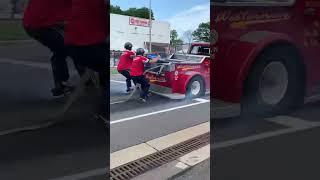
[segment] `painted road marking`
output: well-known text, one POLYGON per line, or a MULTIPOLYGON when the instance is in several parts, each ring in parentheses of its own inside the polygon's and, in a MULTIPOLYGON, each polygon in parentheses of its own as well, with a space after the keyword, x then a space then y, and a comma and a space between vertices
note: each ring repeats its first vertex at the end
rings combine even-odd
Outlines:
POLYGON ((103 175, 107 176, 107 172, 108 168, 106 167, 107 168, 102 168, 91 170, 84 172, 80 173, 67 176, 51 179, 49 180, 79 180, 88 178, 101 175, 101 176, 103 175))
POLYGON ((16 65, 22 65, 26 66, 39 68, 42 69, 51 69, 51 67, 49 63, 42 63, 25 61, 10 59, 2 59, 1 57, 0 62, 1 63, 6 63, 16 65))
POLYGON ((181 106, 179 106, 175 107, 162 110, 149 113, 139 115, 125 118, 113 121, 110 122, 111 126, 113 124, 115 124, 127 121, 136 119, 140 118, 154 115, 163 113, 177 110, 198 105, 210 102, 209 100, 205 100, 207 101, 203 101, 189 104, 181 106))
POLYGON ((109 80, 112 82, 124 84, 126 84, 126 82, 124 81, 113 80, 109 80))
POLYGON ((201 98, 194 98, 196 99, 192 99, 199 102, 205 102, 203 103, 210 102, 210 100, 201 98))
MULTIPOLYGON (((319 127, 320 127, 320 122, 309 122, 311 123, 304 122, 302 122, 306 120, 297 120, 297 118, 291 117, 286 117, 280 124, 289 126, 289 128, 282 129, 270 132, 267 132, 254 135, 242 138, 241 138, 219 142, 213 144, 213 149, 219 149, 242 144, 265 139, 282 135, 287 134, 289 134, 297 132, 314 128, 319 127)), ((277 116, 273 118, 269 118, 268 122, 269 121, 276 122, 276 120, 279 120, 277 116)))
MULTIPOLYGON (((0 58, 0 63, 10 64, 15 65, 20 65, 36 68, 50 70, 52 69, 51 65, 48 63, 43 63, 28 61, 20 60, 10 59, 6 59, 0 58)), ((70 74, 71 76, 79 74, 74 70, 71 70, 70 74)))
POLYGON ((313 126, 315 122, 311 122, 306 120, 301 120, 303 119, 287 116, 275 116, 277 117, 269 118, 265 118, 265 120, 270 122, 286 126, 291 128, 298 127, 308 127, 313 126))
POLYGON ((118 101, 110 103, 110 105, 118 104, 123 103, 128 101, 124 100, 122 101, 118 101))

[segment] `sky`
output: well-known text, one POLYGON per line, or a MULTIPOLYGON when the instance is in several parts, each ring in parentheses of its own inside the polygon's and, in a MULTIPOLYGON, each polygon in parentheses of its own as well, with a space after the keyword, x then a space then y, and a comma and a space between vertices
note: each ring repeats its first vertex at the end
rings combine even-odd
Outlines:
MULTIPOLYGON (((210 7, 209 0, 152 0, 152 8, 156 20, 165 21, 171 23, 171 29, 177 30, 180 37, 182 38, 184 32, 188 30, 195 30, 201 22, 208 22, 210 19, 210 7)), ((125 10, 131 7, 137 7, 135 8, 145 7, 149 7, 149 0, 111 0, 111 5, 117 5, 121 7, 121 9, 125 10)))

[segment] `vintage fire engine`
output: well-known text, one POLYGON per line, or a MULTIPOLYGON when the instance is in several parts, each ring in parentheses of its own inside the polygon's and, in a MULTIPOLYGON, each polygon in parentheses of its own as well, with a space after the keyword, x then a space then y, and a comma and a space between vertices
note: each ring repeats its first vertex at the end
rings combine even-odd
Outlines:
POLYGON ((211 87, 213 98, 218 100, 215 107, 220 107, 222 102, 228 105, 238 106, 242 113, 260 115, 284 113, 293 108, 295 108, 307 101, 316 99, 320 92, 320 62, 319 58, 320 46, 320 2, 315 0, 265 0, 261 1, 245 0, 213 0, 211 12, 212 41, 213 67, 213 75, 211 79, 215 84, 211 87))
POLYGON ((145 74, 146 78, 149 79, 151 87, 150 90, 154 93, 173 99, 193 98, 202 96, 209 92, 210 86, 210 62, 211 62, 209 54, 210 54, 210 43, 193 43, 187 54, 174 54, 170 55, 168 59, 160 60, 159 62, 148 67, 145 74))

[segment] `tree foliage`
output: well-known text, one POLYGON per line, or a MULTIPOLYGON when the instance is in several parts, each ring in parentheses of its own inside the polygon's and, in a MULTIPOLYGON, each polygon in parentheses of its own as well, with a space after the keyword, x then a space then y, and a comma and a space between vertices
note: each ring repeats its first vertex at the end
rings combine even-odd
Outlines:
POLYGON ((176 30, 171 30, 170 33, 170 45, 172 45, 174 47, 178 45, 183 44, 183 41, 182 40, 178 38, 178 34, 176 30))
MULTIPOLYGON (((149 8, 145 7, 139 8, 130 8, 127 10, 123 10, 118 6, 116 6, 110 5, 110 13, 123 15, 137 17, 142 18, 149 19, 149 8)), ((151 12, 151 17, 154 21, 154 17, 152 9, 151 12)))
POLYGON ((208 42, 210 41, 210 22, 205 22, 207 23, 203 23, 199 24, 198 28, 193 32, 193 36, 195 40, 199 41, 208 42))

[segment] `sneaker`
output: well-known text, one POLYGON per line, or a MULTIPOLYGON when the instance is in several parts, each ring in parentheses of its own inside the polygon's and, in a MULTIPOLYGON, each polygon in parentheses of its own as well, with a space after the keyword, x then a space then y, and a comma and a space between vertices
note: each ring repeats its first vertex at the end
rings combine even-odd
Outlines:
POLYGON ((71 94, 74 89, 74 87, 69 85, 63 85, 62 83, 61 87, 56 87, 51 90, 53 96, 56 97, 62 97, 66 95, 71 94))
POLYGON ((144 98, 143 98, 138 99, 144 103, 146 103, 148 101, 144 98))
POLYGON ((128 93, 130 92, 133 91, 133 88, 130 88, 125 91, 128 93))

